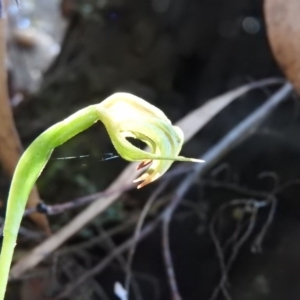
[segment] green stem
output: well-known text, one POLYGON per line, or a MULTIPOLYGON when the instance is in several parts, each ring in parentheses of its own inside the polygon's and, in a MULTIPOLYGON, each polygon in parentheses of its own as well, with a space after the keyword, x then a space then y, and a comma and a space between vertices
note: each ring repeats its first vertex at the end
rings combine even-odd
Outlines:
POLYGON ((90 106, 79 111, 63 121, 58 123, 51 127, 39 136, 29 147, 22 156, 18 164, 13 177, 7 204, 6 217, 3 232, 3 242, 0 257, 0 300, 4 299, 11 264, 19 228, 25 208, 29 194, 36 181, 49 159, 53 149, 69 140, 71 138, 93 125, 99 118, 99 112, 94 106, 90 106))

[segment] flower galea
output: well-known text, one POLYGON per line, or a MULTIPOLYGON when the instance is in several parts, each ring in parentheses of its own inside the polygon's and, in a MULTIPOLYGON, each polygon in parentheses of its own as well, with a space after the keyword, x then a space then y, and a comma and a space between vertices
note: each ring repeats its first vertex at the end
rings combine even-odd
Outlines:
POLYGON ((202 160, 178 156, 183 144, 184 138, 182 130, 178 126, 173 126, 171 122, 161 110, 142 99, 133 95, 126 93, 116 93, 97 105, 97 109, 99 113, 99 118, 104 124, 106 128, 114 146, 121 157, 129 161, 141 161, 138 169, 142 168, 149 165, 148 170, 133 182, 140 182, 138 189, 154 181, 163 175, 170 167, 174 161, 203 162, 202 160), (135 146, 128 141, 127 138, 134 138, 142 141, 149 147, 149 151, 145 151, 135 146))

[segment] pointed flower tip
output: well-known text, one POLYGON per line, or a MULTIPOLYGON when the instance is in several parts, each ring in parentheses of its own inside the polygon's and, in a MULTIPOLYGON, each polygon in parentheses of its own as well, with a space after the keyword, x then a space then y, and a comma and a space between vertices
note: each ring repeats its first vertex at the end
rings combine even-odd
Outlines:
POLYGON ((190 160, 191 162, 200 163, 205 163, 205 160, 191 158, 190 160))
POLYGON ((145 184, 141 184, 137 186, 137 189, 141 189, 144 185, 145 184))
POLYGON ((147 172, 143 174, 139 177, 133 181, 135 183, 143 181, 145 181, 149 176, 147 173, 147 172))
POLYGON ((137 187, 137 189, 140 189, 146 185, 152 182, 153 181, 149 178, 139 178, 133 181, 135 183, 142 181, 137 187))

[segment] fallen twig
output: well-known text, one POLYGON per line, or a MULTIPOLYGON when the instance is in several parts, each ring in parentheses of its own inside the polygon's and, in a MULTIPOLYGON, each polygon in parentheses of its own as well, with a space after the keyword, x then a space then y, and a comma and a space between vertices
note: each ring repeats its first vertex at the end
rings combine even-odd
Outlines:
MULTIPOLYGON (((94 201, 102 197, 110 196, 119 193, 123 193, 132 189, 137 186, 131 183, 130 183, 123 186, 119 186, 119 190, 107 190, 78 198, 72 200, 67 202, 53 205, 48 205, 44 203, 40 203, 35 207, 28 209, 27 208, 23 216, 27 216, 33 213, 37 212, 48 215, 55 215, 60 214, 73 209, 89 204, 94 201)), ((175 168, 169 171, 164 175, 164 179, 170 179, 176 176, 178 176, 186 173, 192 169, 192 165, 180 165, 180 167, 175 168)))

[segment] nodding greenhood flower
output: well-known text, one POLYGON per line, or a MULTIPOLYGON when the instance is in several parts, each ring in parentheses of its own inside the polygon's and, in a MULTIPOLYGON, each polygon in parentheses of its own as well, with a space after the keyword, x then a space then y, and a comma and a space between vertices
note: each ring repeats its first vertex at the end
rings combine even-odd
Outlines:
POLYGON ((142 161, 137 169, 150 165, 147 171, 133 182, 140 182, 138 189, 154 181, 163 175, 170 167, 174 161, 203 162, 203 160, 188 158, 182 156, 178 156, 183 144, 184 138, 182 130, 178 127, 172 125, 170 121, 161 110, 142 99, 127 93, 116 93, 97 105, 100 117, 106 128, 114 146, 122 158, 129 161, 142 161), (129 142, 126 138, 133 138, 138 139, 147 144, 150 148, 150 152, 139 149, 129 142))

